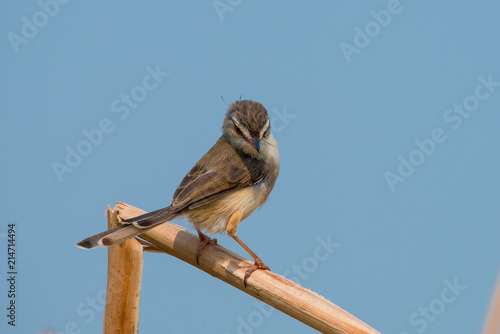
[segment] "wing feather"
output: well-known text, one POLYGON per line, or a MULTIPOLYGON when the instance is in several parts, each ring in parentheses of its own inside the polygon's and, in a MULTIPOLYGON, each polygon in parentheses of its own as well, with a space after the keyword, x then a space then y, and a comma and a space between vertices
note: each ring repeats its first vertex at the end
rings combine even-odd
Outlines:
POLYGON ((251 164, 259 163, 246 161, 227 142, 222 136, 218 141, 198 162, 188 173, 181 182, 173 196, 172 207, 176 212, 188 207, 192 209, 208 203, 233 191, 254 184, 262 179, 261 175, 249 171, 260 171, 260 168, 249 168, 251 164))

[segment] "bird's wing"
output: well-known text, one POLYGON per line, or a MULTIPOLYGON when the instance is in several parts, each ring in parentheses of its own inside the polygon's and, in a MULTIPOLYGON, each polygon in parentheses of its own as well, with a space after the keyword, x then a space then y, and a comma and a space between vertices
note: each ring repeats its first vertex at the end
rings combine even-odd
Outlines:
POLYGON ((254 164, 259 164, 260 162, 256 160, 252 161, 242 159, 230 145, 229 145, 222 136, 217 143, 208 151, 188 173, 175 191, 172 202, 172 210, 177 211, 186 208, 194 208, 208 203, 233 191, 259 182, 263 178, 260 174, 261 168, 255 168, 254 164))

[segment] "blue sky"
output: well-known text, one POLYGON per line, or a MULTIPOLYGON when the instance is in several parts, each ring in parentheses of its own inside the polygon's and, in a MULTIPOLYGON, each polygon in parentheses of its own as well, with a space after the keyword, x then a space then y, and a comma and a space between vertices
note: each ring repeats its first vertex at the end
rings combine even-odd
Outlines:
MULTIPOLYGON (((241 224, 237 233, 275 272, 285 274, 324 296, 385 334, 477 333, 481 329, 499 270, 500 161, 498 157, 500 90, 499 2, 489 1, 322 1, 312 2, 220 0, 199 2, 113 1, 96 4, 77 1, 42 0, 38 2, 3 2, 0 6, 0 84, 3 110, 0 123, 2 211, 0 241, 6 277, 8 223, 16 223, 17 316, 15 328, 7 324, 7 279, 1 280, 1 333, 38 333, 47 329, 60 333, 95 333, 101 331, 103 291, 106 286, 107 250, 83 251, 73 244, 106 228, 105 208, 119 200, 149 211, 169 205, 174 190, 187 171, 217 140, 227 104, 241 97, 261 102, 268 109, 281 155, 281 174, 267 204, 241 224), (323 247, 328 257, 317 257, 316 248, 323 247)), ((314 333, 315 331, 193 267, 167 255, 145 254, 141 300, 141 333, 314 333)), ((232 238, 218 236, 221 245, 248 257, 232 238)))

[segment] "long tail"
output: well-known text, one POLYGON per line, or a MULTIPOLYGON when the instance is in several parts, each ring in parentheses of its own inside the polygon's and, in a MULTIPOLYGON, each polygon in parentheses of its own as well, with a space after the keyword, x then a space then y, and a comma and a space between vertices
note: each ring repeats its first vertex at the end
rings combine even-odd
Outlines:
POLYGON ((112 229, 97 234, 87 238, 76 244, 76 246, 85 249, 90 249, 101 246, 108 246, 120 243, 145 232, 146 231, 162 223, 175 219, 179 214, 171 211, 169 207, 154 211, 123 221, 121 225, 112 229))

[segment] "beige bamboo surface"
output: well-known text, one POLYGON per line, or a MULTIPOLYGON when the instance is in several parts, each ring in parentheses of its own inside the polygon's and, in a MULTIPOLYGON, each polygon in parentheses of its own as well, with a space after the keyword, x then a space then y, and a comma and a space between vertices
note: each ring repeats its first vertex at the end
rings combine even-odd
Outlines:
MULTIPOLYGON (((260 270, 253 273, 247 282, 247 286, 242 285, 245 271, 253 262, 218 245, 205 247, 200 258, 200 265, 196 265, 196 252, 199 242, 198 236, 177 225, 170 223, 164 223, 140 235, 146 251, 164 252, 192 265, 281 311, 323 333, 350 334, 375 334, 379 332, 323 297, 273 272, 260 270)), ((142 268, 142 246, 135 238, 122 245, 111 246, 109 253, 108 284, 108 293, 106 301, 105 324, 103 333, 136 333, 138 328, 140 279, 142 268), (123 327, 131 330, 122 331, 123 327)), ((126 219, 140 215, 146 212, 132 206, 118 202, 113 211, 108 211, 109 220, 126 219)), ((179 283, 171 282, 172 286, 179 283)))
MULTIPOLYGON (((141 288, 141 284, 143 261, 143 246, 135 239, 131 239, 126 242, 109 247, 108 252, 108 274, 106 300, 104 313, 103 334, 131 333, 138 333, 140 304, 139 297, 141 288)), ((117 212, 108 208, 107 212, 109 229, 117 226, 118 222, 117 212)))
POLYGON ((497 282, 496 287, 493 294, 488 313, 486 319, 482 334, 500 334, 500 273, 497 282))

